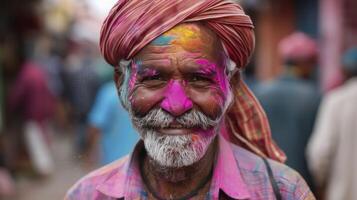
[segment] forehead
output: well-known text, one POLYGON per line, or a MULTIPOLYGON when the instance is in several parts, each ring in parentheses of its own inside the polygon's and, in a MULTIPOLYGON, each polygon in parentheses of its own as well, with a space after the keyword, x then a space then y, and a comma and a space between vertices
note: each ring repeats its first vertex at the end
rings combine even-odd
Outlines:
POLYGON ((203 57, 210 59, 216 60, 223 52, 223 48, 221 43, 216 34, 204 25, 197 23, 183 23, 185 24, 180 24, 158 37, 145 47, 143 49, 135 58, 145 58, 148 54, 150 58, 152 54, 156 54, 166 55, 172 57, 186 55, 190 55, 190 53, 199 54, 203 57))

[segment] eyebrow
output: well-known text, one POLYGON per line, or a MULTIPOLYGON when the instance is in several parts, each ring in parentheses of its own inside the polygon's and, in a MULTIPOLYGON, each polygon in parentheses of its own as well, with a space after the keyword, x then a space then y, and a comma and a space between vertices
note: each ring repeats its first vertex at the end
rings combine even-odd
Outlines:
POLYGON ((218 72, 214 69, 206 69, 204 70, 200 69, 201 74, 202 73, 216 75, 217 73, 218 72))
POLYGON ((209 75, 216 75, 217 73, 217 64, 206 59, 198 59, 194 61, 194 66, 198 66, 197 67, 195 71, 200 74, 209 75))
POLYGON ((138 71, 138 75, 141 76, 145 77, 148 76, 154 76, 160 74, 160 73, 159 71, 155 69, 145 68, 144 70, 138 71))
POLYGON ((190 72, 191 73, 198 75, 202 75, 212 77, 210 76, 215 76, 217 74, 216 70, 212 69, 205 69, 199 68, 201 69, 197 69, 190 72))
POLYGON ((186 76, 197 75, 199 75, 209 77, 215 76, 217 73, 216 69, 214 68, 203 67, 196 63, 186 63, 186 66, 189 66, 183 72, 186 76))
POLYGON ((168 70, 162 69, 168 65, 167 61, 171 62, 168 60, 151 60, 149 61, 139 61, 139 62, 137 70, 138 75, 143 76, 158 75, 156 74, 166 73, 164 72, 168 70), (155 69, 154 67, 155 65, 155 69))

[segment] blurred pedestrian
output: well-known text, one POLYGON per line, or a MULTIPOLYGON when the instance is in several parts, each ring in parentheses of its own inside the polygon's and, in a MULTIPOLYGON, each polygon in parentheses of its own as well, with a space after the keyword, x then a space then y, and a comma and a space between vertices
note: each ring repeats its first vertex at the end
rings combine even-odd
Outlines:
POLYGON ((113 81, 110 81, 102 86, 99 91, 94 104, 89 115, 88 122, 89 152, 92 152, 96 150, 95 146, 99 142, 99 152, 100 164, 107 164, 128 154, 129 154, 138 140, 138 136, 131 124, 131 121, 125 109, 121 105, 117 94, 117 90, 113 81))
POLYGON ((97 56, 95 52, 94 47, 91 41, 75 41, 71 48, 68 56, 66 59, 63 71, 63 77, 65 89, 64 97, 68 100, 72 113, 73 120, 72 120, 75 131, 75 145, 77 153, 82 154, 84 150, 87 121, 88 114, 92 106, 100 84, 99 76, 97 73, 96 66, 93 64, 97 56))
POLYGON ((50 136, 48 123, 53 116, 54 111, 55 101, 46 81, 47 80, 45 72, 41 68, 37 62, 27 61, 23 66, 10 90, 8 99, 10 112, 17 113, 22 121, 20 124, 23 125, 24 132, 24 136, 19 138, 24 138, 34 169, 41 175, 47 175, 53 172, 53 162, 50 153, 50 136))
POLYGON ((273 137, 287 155, 287 165, 297 170, 303 176, 310 186, 312 186, 311 178, 306 164, 305 151, 306 145, 312 130, 316 113, 318 108, 320 96, 318 91, 310 78, 312 73, 315 68, 317 55, 317 46, 314 40, 303 33, 296 32, 283 39, 279 44, 279 52, 283 59, 285 70, 283 74, 275 80, 265 83, 260 84, 255 90, 257 97, 261 102, 268 116, 272 132, 273 137))
POLYGON ((307 151, 308 163, 318 186, 325 197, 326 200, 352 200, 356 199, 357 193, 357 173, 355 173, 357 166, 357 147, 356 145, 357 137, 357 47, 355 47, 346 52, 342 61, 344 74, 347 80, 345 84, 339 88, 331 92, 324 97, 319 112, 313 134, 309 142, 307 151))

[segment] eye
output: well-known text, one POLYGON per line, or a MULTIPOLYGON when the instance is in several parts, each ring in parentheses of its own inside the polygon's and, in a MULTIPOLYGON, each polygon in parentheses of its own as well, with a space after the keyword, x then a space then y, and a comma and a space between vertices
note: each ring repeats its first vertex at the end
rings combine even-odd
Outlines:
POLYGON ((162 76, 159 74, 155 74, 157 75, 147 76, 146 76, 142 78, 142 82, 149 81, 159 81, 163 80, 162 76))
POLYGON ((208 77, 204 75, 194 75, 190 77, 189 77, 188 81, 189 85, 190 85, 195 88, 203 88, 211 86, 211 85, 215 83, 214 82, 212 78, 210 77, 208 77))
POLYGON ((164 86, 166 83, 166 81, 165 77, 160 74, 155 74, 157 75, 151 75, 145 76, 141 78, 140 83, 144 85, 145 87, 152 88, 156 88, 164 86))
POLYGON ((195 75, 189 78, 191 79, 188 81, 193 82, 205 82, 212 83, 212 79, 209 77, 208 77, 201 75, 195 75))

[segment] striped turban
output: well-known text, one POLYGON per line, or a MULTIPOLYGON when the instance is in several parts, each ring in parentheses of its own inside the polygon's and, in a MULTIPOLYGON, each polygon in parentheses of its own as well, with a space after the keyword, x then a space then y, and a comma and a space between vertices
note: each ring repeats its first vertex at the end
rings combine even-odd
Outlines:
MULTIPOLYGON (((190 22, 199 22, 205 25, 217 34, 221 40, 231 60, 235 62, 238 68, 245 67, 254 49, 254 41, 253 23, 240 6, 232 1, 226 0, 119 0, 110 12, 103 24, 101 32, 100 43, 100 49, 107 62, 114 66, 118 66, 121 60, 130 60, 143 48, 152 41, 159 36, 181 23, 190 22)), ((261 106, 252 93, 241 79, 238 72, 233 79, 232 84, 234 96, 234 104, 228 112, 225 122, 226 128, 222 132, 230 141, 243 147, 259 155, 271 158, 281 162, 285 161, 285 155, 275 144, 272 140, 269 125, 265 114, 261 106)))

